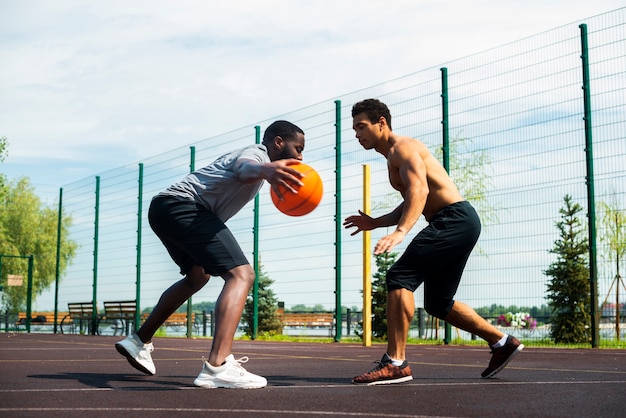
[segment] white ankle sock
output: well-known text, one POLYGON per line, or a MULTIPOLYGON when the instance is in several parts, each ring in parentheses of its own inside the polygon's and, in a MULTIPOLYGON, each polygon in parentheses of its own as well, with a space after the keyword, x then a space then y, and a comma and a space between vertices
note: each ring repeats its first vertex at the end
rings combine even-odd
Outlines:
POLYGON ((497 343, 491 346, 493 348, 499 348, 503 347, 506 343, 508 337, 509 336, 505 334, 497 343))
POLYGON ((392 360, 391 363, 392 365, 398 367, 402 365, 404 361, 405 360, 390 359, 392 360))

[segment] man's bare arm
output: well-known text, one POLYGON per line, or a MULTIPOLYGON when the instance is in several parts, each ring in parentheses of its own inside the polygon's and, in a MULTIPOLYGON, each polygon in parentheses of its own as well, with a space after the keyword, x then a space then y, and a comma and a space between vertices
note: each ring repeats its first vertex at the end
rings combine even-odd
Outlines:
POLYGON ((407 141, 406 143, 400 144, 389 154, 388 159, 391 171, 397 169, 401 186, 401 190, 404 200, 402 205, 397 208, 401 208, 401 213, 397 223, 396 231, 380 239, 376 245, 374 251, 375 254, 391 251, 393 247, 400 243, 406 235, 413 227, 421 215, 426 203, 428 195, 428 186, 426 174, 426 167, 420 155, 416 146, 412 143, 407 141))

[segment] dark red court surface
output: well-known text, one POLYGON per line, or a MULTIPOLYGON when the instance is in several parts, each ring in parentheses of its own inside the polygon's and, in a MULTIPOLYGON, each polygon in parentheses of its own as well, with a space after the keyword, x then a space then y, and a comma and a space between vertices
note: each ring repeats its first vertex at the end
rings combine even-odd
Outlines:
POLYGON ((488 348, 445 346, 408 346, 408 359, 412 366, 414 380, 405 384, 364 387, 351 384, 351 377, 368 370, 384 351, 384 346, 365 347, 355 344, 286 343, 235 341, 234 357, 248 356, 247 370, 268 378, 269 385, 264 389, 248 390, 195 388, 192 383, 201 368, 201 357, 207 354, 211 340, 156 338, 153 356, 157 369, 157 376, 145 376, 134 370, 114 349, 115 337, 76 336, 44 334, 0 334, 0 417, 65 417, 70 416, 103 417, 117 416, 124 417, 218 416, 233 417, 515 417, 626 417, 626 351, 606 350, 525 349, 494 379, 484 380, 479 377, 489 360, 488 348))

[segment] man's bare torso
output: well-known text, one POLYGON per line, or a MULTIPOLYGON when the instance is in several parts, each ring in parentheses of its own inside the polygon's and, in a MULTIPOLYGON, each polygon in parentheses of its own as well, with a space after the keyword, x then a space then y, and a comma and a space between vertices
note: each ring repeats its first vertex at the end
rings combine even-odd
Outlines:
POLYGON ((443 167, 434 157, 428 149, 422 142, 412 138, 403 136, 394 137, 394 143, 387 156, 389 179, 392 186, 406 199, 408 187, 420 188, 421 184, 425 179, 427 185, 426 200, 422 213, 428 221, 440 210, 448 205, 464 200, 443 167), (412 170, 416 170, 416 175, 411 177, 410 181, 418 184, 405 184, 400 173, 401 168, 403 164, 410 164, 412 170))

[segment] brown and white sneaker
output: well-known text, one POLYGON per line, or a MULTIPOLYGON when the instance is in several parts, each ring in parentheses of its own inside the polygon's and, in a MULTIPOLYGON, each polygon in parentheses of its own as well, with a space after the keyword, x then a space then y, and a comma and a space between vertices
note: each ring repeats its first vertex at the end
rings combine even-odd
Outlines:
POLYGON ((385 353, 381 360, 375 362, 376 366, 369 371, 353 378, 352 381, 354 384, 369 385, 394 384, 408 381, 413 379, 411 369, 406 359, 401 366, 394 366, 390 357, 385 353))
POLYGON ((491 378, 501 371, 519 352, 523 350, 524 346, 519 340, 509 335, 507 338, 505 345, 499 348, 492 348, 492 357, 487 368, 481 373, 482 378, 491 378))

